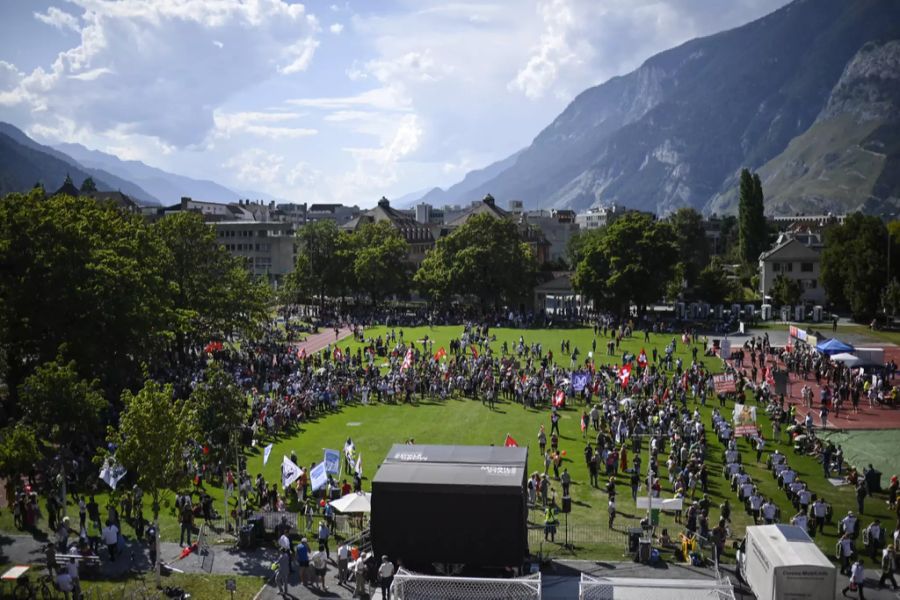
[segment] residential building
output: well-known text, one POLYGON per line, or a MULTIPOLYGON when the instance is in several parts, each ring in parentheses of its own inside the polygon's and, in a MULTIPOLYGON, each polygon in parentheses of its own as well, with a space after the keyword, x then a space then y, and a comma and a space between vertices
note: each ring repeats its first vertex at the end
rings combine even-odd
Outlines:
POLYGON ((547 255, 547 260, 554 262, 561 260, 566 260, 569 241, 579 231, 580 227, 575 221, 576 216, 573 210, 557 210, 538 210, 522 213, 520 218, 526 223, 539 229, 548 242, 547 255))
POLYGON ((582 213, 578 213, 575 217, 575 221, 581 229, 586 230, 594 229, 608 225, 613 222, 628 210, 623 207, 616 204, 612 204, 608 206, 597 206, 591 207, 582 213))
POLYGON ((828 300, 821 284, 821 258, 822 240, 819 234, 806 230, 802 231, 785 232, 780 235, 775 245, 768 251, 761 254, 759 258, 759 283, 761 295, 765 298, 771 294, 775 278, 781 275, 800 282, 803 292, 801 299, 804 303, 823 305, 828 300))
POLYGON ((464 224, 475 215, 486 214, 499 219, 514 221, 517 225, 521 237, 530 247, 538 263, 543 264, 549 260, 550 244, 541 229, 527 222, 527 219, 520 215, 504 210, 497 205, 495 199, 488 193, 482 200, 473 201, 471 205, 449 221, 445 221, 442 231, 443 235, 464 224))
POLYGON ((235 220, 233 221, 217 221, 213 223, 218 241, 234 256, 244 259, 248 270, 254 275, 267 277, 270 283, 277 287, 286 275, 293 271, 296 257, 295 226, 290 222, 235 220))
POLYGON ((306 212, 306 218, 308 222, 313 222, 323 220, 332 220, 339 226, 343 226, 360 215, 360 210, 358 206, 347 206, 340 204, 328 203, 330 204, 310 204, 306 212))
POLYGON ((412 212, 393 209, 386 198, 382 197, 375 206, 371 209, 360 212, 358 216, 345 223, 342 227, 348 231, 354 231, 366 223, 388 222, 397 229, 409 245, 408 261, 417 267, 424 259, 425 253, 434 246, 435 238, 430 227, 426 224, 418 222, 412 212))

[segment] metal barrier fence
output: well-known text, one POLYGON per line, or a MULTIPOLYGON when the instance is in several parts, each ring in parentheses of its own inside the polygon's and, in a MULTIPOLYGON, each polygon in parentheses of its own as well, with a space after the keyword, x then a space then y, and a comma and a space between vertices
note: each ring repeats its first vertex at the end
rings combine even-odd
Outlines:
POLYGON ((502 579, 421 575, 401 568, 394 577, 391 589, 391 595, 398 600, 540 600, 542 589, 541 573, 520 578, 502 579))

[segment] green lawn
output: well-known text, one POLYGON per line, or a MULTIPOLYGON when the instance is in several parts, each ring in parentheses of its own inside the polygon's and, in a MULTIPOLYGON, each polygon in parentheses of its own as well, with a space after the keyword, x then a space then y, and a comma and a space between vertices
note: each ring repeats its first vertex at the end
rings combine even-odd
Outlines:
MULTIPOLYGON (((352 406, 305 424, 289 437, 273 440, 274 448, 268 465, 263 466, 261 450, 270 440, 261 440, 248 455, 248 469, 253 477, 261 471, 268 482, 279 481, 281 457, 295 451, 302 466, 322 460, 322 448, 341 449, 346 438, 351 436, 362 455, 364 476, 371 477, 392 444, 414 438, 418 444, 502 444, 508 432, 522 445, 534 445, 529 457, 529 470, 544 470, 535 441, 539 427, 543 423, 549 431, 549 411, 524 410, 522 406, 501 402, 493 411, 480 403, 466 399, 452 399, 445 402, 424 401, 414 405, 384 405, 352 406)), ((573 529, 580 528, 593 543, 576 543, 579 558, 612 559, 622 558, 622 536, 610 536, 606 528, 606 493, 590 487, 582 452, 585 444, 580 429, 581 406, 570 407, 562 412, 560 448, 567 452, 565 464, 574 479, 572 488, 573 510, 569 522, 573 529)), ((820 467, 813 458, 796 456, 787 445, 778 444, 793 466, 817 493, 833 505, 836 517, 856 507, 852 487, 835 488, 825 480, 820 467)), ((561 340, 567 339, 586 356, 594 333, 589 329, 555 330, 524 330, 496 329, 497 341, 492 345, 497 352, 504 339, 513 345, 522 334, 527 342, 540 341, 559 358, 561 340)), ((708 460, 711 471, 711 500, 715 508, 727 497, 733 505, 732 528, 735 535, 740 535, 749 521, 726 482, 720 475, 722 448, 712 431, 708 431, 708 460)), ((742 440, 740 446, 749 471, 764 494, 772 496, 787 518, 794 513, 763 464, 755 464, 755 453, 742 440)), ((404 329, 404 339, 421 340, 427 335, 435 340, 434 349, 449 348, 449 339, 461 333, 462 327, 404 329)), ((661 352, 673 335, 653 335, 649 344, 641 343, 643 334, 623 343, 623 348, 636 353, 644 346, 649 357, 654 347, 661 352)), ((622 515, 636 515, 626 477, 619 474, 618 510, 622 515)), ((886 523, 892 523, 882 498, 868 501, 864 525, 876 514, 886 523)), ((162 532, 165 539, 177 539, 178 527, 171 507, 167 507, 162 522, 162 532)), ((816 541, 827 555, 833 555, 836 529, 832 527, 816 541)), ((605 339, 598 338, 597 362, 617 363, 621 355, 610 357, 605 355, 605 339)), ((772 427, 760 409, 761 426, 764 436, 770 436, 772 427)), ((0 527, 8 531, 12 529, 9 513, 4 511, 0 518, 0 527)), ((690 364, 690 348, 683 347, 679 340, 677 354, 690 364)), ((222 491, 212 488, 217 508, 221 511, 222 491)), ((713 402, 700 410, 708 425, 713 402)), ((670 517, 664 517, 663 524, 671 526, 670 534, 678 531, 670 517)), ((373 337, 385 332, 384 328, 372 328, 365 333, 373 337)), ((707 359, 713 371, 721 368, 717 359, 707 359)), ((354 350, 359 344, 346 340, 340 345, 354 350)), ((672 495, 665 488, 667 474, 663 464, 664 498, 672 495)), ((711 526, 718 516, 718 508, 711 509, 711 526)), ((625 517, 616 524, 620 528, 630 525, 625 517)), ((645 469, 649 461, 645 444, 643 463, 645 469)), ((765 450, 773 452, 775 445, 770 439, 765 450)), ((106 499, 97 498, 103 507, 106 499)), ((730 414, 730 403, 724 414, 730 414)))

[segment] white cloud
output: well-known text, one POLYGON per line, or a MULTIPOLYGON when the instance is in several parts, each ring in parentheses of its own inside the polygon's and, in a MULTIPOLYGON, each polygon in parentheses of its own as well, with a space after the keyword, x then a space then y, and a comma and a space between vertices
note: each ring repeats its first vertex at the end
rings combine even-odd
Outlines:
POLYGON ((255 186, 272 187, 280 182, 285 158, 280 155, 267 152, 257 148, 246 150, 232 157, 220 166, 229 170, 238 181, 255 186))
POLYGON ((337 35, 341 33, 342 33, 343 29, 344 29, 344 25, 340 23, 334 23, 329 27, 329 31, 333 34, 337 35))
POLYGON ((410 107, 410 100, 404 96, 397 87, 386 86, 366 91, 356 95, 348 96, 309 98, 290 99, 286 102, 292 105, 325 110, 342 110, 363 107, 386 111, 408 111, 410 107))
POLYGON ((60 30, 66 29, 77 32, 80 30, 78 19, 74 16, 55 7, 50 6, 45 13, 34 12, 33 14, 36 19, 44 23, 52 26, 60 30))
MULTIPOLYGON (((154 136, 169 146, 186 147, 200 145, 215 126, 213 111, 233 96, 280 75, 290 77, 309 68, 317 47, 318 22, 302 5, 280 0, 257 0, 244 2, 193 0, 122 0, 114 3, 103 0, 69 0, 73 6, 82 10, 80 43, 58 55, 52 65, 37 68, 22 77, 14 89, 0 91, 0 102, 20 101, 29 105, 32 123, 56 127, 59 121, 70 120, 98 134, 115 129, 137 135, 154 136)), ((36 18, 72 24, 51 9, 36 18)), ((283 135, 304 135, 310 133, 297 130, 283 135)), ((273 137, 281 132, 257 130, 273 137)))
POLYGON ((293 139, 317 135, 318 131, 312 128, 282 125, 287 122, 294 121, 305 115, 301 113, 289 112, 257 112, 253 111, 228 113, 217 109, 214 113, 214 118, 217 135, 227 138, 237 134, 247 134, 270 139, 293 139))
POLYGON ((372 74, 376 79, 384 83, 399 81, 408 81, 427 82, 436 81, 444 76, 448 70, 439 66, 428 49, 423 52, 412 51, 395 58, 368 61, 365 65, 365 71, 372 74))

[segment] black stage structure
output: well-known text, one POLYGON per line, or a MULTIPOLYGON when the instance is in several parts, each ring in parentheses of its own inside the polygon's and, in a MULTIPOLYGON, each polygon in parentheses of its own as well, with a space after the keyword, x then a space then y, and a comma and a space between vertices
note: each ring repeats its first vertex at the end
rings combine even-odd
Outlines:
POLYGON ((527 471, 527 448, 511 447, 394 444, 372 481, 371 536, 376 557, 386 554, 393 560, 400 560, 409 568, 423 570, 444 569, 451 565, 479 568, 520 567, 528 554, 526 481, 527 471))

